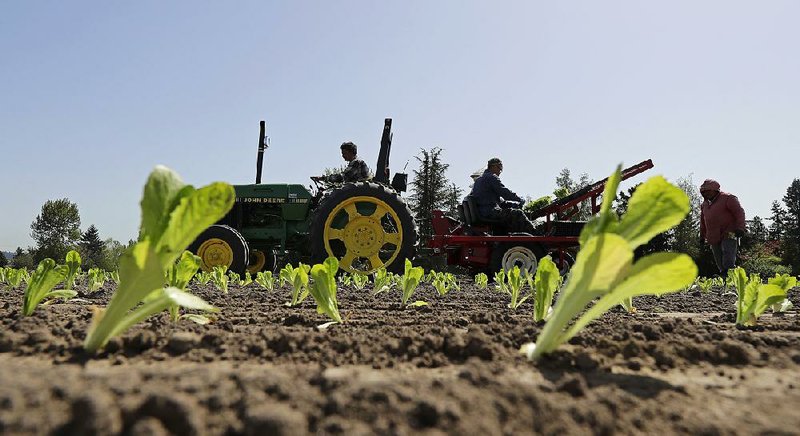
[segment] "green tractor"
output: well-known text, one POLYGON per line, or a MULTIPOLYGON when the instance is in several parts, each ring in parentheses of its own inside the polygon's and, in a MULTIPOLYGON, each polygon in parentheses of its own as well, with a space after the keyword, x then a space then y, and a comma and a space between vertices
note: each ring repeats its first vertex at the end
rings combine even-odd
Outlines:
POLYGON ((266 147, 265 122, 261 122, 255 185, 234 185, 237 200, 231 211, 217 223, 204 231, 187 249, 200 256, 202 269, 208 271, 220 265, 240 274, 275 269, 278 263, 301 261, 308 263, 320 263, 330 255, 338 258, 342 271, 367 274, 381 268, 396 272, 402 272, 405 260, 414 257, 417 241, 417 227, 410 210, 399 194, 406 190, 407 174, 398 173, 388 182, 389 169, 388 165, 391 146, 391 119, 385 119, 375 176, 371 180, 352 183, 333 184, 322 181, 320 177, 312 177, 315 187, 311 189, 299 184, 261 184, 264 151, 266 147))

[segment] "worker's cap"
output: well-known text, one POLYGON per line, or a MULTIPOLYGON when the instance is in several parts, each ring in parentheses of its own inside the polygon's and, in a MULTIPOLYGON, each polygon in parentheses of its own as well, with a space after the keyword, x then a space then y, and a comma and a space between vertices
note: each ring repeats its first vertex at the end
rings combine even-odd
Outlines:
POLYGON ((349 150, 356 154, 357 154, 357 145, 352 142, 348 141, 341 144, 340 149, 345 150, 349 150))
POLYGON ((701 184, 700 188, 700 192, 709 191, 720 191, 720 184, 716 181, 712 179, 707 179, 701 184))
POLYGON ((488 160, 488 162, 487 167, 491 167, 493 165, 502 165, 502 163, 501 159, 495 157, 488 160))

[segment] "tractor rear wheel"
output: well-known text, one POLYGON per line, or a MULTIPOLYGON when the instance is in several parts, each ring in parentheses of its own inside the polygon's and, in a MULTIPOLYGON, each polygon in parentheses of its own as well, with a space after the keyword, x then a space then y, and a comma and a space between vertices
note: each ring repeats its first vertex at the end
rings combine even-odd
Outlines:
POLYGON ((403 272, 404 260, 413 258, 417 241, 416 225, 409 208, 396 192, 385 186, 370 182, 347 183, 322 197, 310 224, 312 262, 320 263, 330 256, 338 257, 341 270, 351 272, 369 274, 381 268, 394 272, 403 272))
POLYGON ((223 225, 212 225, 204 231, 187 249, 201 258, 201 268, 205 271, 212 271, 215 266, 226 266, 229 270, 239 274, 244 274, 249 261, 249 250, 246 242, 239 232, 231 227, 223 225))
POLYGON ((493 249, 490 264, 490 269, 492 274, 501 270, 510 271, 516 266, 520 267, 521 272, 531 275, 535 274, 538 264, 538 260, 545 254, 543 249, 539 244, 523 243, 502 243, 493 249))

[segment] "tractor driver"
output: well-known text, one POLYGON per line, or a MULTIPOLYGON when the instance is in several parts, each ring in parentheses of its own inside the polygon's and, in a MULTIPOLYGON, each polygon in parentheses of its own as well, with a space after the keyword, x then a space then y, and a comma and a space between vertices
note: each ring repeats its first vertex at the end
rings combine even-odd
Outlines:
POLYGON ((357 156, 357 145, 349 141, 341 144, 340 148, 342 157, 348 164, 344 171, 339 174, 333 174, 324 176, 320 179, 330 182, 335 183, 364 181, 370 179, 370 170, 366 163, 357 156))
POLYGON ((525 201, 515 193, 504 186, 499 177, 503 169, 502 161, 498 158, 493 158, 488 161, 487 168, 480 177, 476 179, 470 195, 474 198, 478 211, 479 216, 484 219, 501 220, 508 223, 509 232, 523 232, 531 234, 535 233, 534 226, 521 209, 525 201))

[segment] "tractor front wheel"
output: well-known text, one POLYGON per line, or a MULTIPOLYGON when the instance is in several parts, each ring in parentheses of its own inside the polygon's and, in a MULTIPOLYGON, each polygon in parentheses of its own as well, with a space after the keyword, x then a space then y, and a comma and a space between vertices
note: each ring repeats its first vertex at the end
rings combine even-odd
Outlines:
POLYGON ((231 227, 223 225, 212 225, 201 234, 187 249, 201 258, 201 268, 205 271, 212 271, 215 266, 226 266, 229 270, 239 274, 244 274, 249 261, 249 250, 246 242, 239 232, 231 227))
POLYGON ((403 272, 404 260, 413 258, 417 241, 416 225, 410 210, 396 192, 382 185, 370 182, 346 183, 323 197, 314 213, 311 226, 311 249, 313 262, 320 263, 330 256, 338 257, 340 268, 345 271, 366 274, 372 273, 381 268, 394 272, 403 272))

